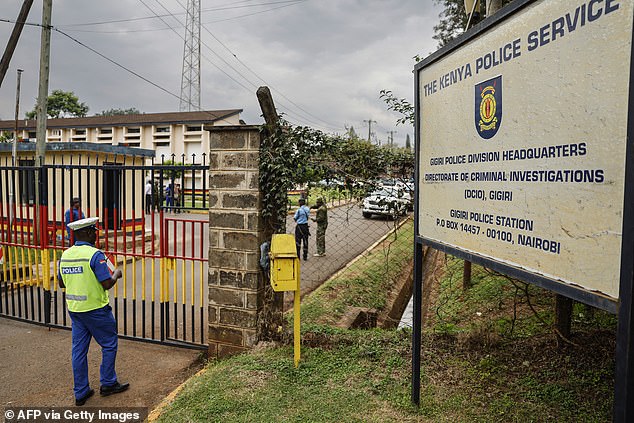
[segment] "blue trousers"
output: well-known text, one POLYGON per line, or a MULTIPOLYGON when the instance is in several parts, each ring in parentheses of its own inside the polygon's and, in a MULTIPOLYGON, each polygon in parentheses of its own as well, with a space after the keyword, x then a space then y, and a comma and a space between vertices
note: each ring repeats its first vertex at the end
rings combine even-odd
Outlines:
POLYGON ((87 356, 91 340, 93 337, 102 348, 102 360, 100 368, 100 382, 102 386, 111 386, 117 383, 115 364, 118 344, 117 327, 110 305, 106 305, 105 307, 87 312, 69 312, 72 322, 72 364, 74 379, 74 392, 76 400, 82 398, 90 391, 88 375, 88 365, 87 356))

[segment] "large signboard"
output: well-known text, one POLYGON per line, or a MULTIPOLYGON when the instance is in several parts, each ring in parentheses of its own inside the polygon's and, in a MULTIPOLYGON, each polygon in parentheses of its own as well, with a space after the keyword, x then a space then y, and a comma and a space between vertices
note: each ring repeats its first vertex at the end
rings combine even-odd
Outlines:
POLYGON ((417 65, 418 205, 417 235, 421 240, 468 254, 614 301, 619 298, 619 290, 623 233, 626 152, 634 3, 630 0, 544 0, 524 2, 491 30, 487 30, 429 58, 417 65))

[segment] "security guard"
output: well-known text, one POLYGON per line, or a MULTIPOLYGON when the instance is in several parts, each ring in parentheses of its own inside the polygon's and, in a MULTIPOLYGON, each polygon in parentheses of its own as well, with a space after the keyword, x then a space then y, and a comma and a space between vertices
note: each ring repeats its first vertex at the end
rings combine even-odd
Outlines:
POLYGON ((100 369, 100 395, 105 396, 122 392, 128 389, 129 383, 118 383, 115 368, 115 362, 118 344, 117 327, 109 302, 108 290, 113 287, 123 273, 118 269, 111 275, 105 254, 94 246, 97 236, 97 223, 100 218, 86 218, 69 223, 69 227, 73 232, 76 244, 62 253, 59 265, 59 274, 60 286, 66 289, 67 306, 72 322, 72 362, 74 381, 75 405, 82 406, 94 393, 89 384, 87 354, 93 336, 102 349, 102 361, 100 369))

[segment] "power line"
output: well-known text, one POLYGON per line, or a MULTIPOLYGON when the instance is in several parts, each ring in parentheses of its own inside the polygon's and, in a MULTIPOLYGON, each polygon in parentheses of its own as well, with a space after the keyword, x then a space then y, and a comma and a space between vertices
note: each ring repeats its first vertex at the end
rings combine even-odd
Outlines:
MULTIPOLYGON (((173 16, 173 14, 169 14, 150 16, 131 18, 102 21, 74 24, 70 24, 58 25, 58 27, 68 28, 67 27, 87 26, 104 25, 114 23, 135 22, 163 17, 173 16)), ((201 12, 219 11, 245 8, 250 7, 254 7, 284 3, 300 3, 307 0, 285 0, 283 1, 278 1, 249 5, 239 6, 217 7, 219 8, 202 9, 201 12)), ((187 14, 184 12, 176 14, 181 15, 187 14)))
MULTIPOLYGON (((223 47, 245 68, 266 85, 268 86, 275 92, 290 103, 308 115, 320 121, 325 124, 332 129, 341 129, 338 125, 334 125, 312 114, 296 103, 291 100, 281 92, 274 87, 266 81, 261 77, 241 60, 238 57, 235 53, 220 40, 203 24, 203 28, 223 47)), ((311 121, 311 118, 306 120, 311 121)))
MULTIPOLYGON (((248 83, 257 89, 257 85, 239 71, 222 57, 212 48, 208 44, 201 40, 202 45, 208 49, 217 57, 248 83)), ((203 28, 239 62, 252 73, 268 86, 269 84, 261 78, 245 64, 237 58, 238 57, 207 28, 203 26, 203 28)), ((292 116, 309 122, 318 127, 323 125, 292 110, 292 107, 287 107, 287 113, 292 116)), ((272 87, 272 89, 298 108, 311 116, 311 114, 293 102, 276 89, 272 87)), ((167 11, 173 19, 182 24, 178 18, 158 0, 155 0, 163 9, 167 11)), ((314 116, 312 116, 327 124, 328 129, 336 129, 336 125, 332 125, 314 116)), ((228 76, 229 75, 212 62, 211 63, 228 76)), ((186 10, 186 7, 178 0, 177 3, 186 10)), ((150 8, 146 5, 153 13, 157 13, 150 8)), ((240 84, 244 88, 248 90, 244 85, 240 84)), ((179 36, 178 32, 173 29, 179 36)), ((301 0, 302 2, 308 0, 301 0)), ((278 103, 283 104, 283 102, 278 103)))
MULTIPOLYGON (((174 93, 154 82, 136 72, 112 59, 108 57, 91 47, 55 27, 51 27, 52 30, 61 34, 65 36, 71 40, 101 57, 120 68, 126 71, 148 83, 153 86, 170 95, 180 100, 180 96, 174 93)), ((219 119, 229 123, 233 123, 223 118, 219 119)), ((210 112, 202 110, 199 111, 204 112, 211 114, 210 112)))
MULTIPOLYGON (((267 9, 260 11, 236 16, 228 18, 214 20, 204 23, 204 25, 215 23, 241 19, 242 18, 270 12, 302 3, 309 0, 297 0, 289 4, 267 9)), ((150 32, 163 31, 170 28, 149 28, 147 29, 125 30, 92 30, 70 29, 66 29, 67 31, 72 32, 95 33, 102 33, 109 34, 107 33, 121 34, 145 32, 150 32)), ((64 28, 68 28, 70 25, 58 25, 58 27, 64 28)), ((148 17, 146 18, 136 18, 139 19, 150 19, 153 17, 148 17)), ((171 15, 160 15, 158 16, 166 17, 171 15)), ((178 13, 178 15, 182 15, 182 13, 178 13)), ((120 20, 124 22, 128 20, 120 20)))
MULTIPOLYGON (((201 44, 208 48, 211 52, 245 80, 246 82, 250 84, 255 88, 257 88, 257 85, 253 84, 250 80, 236 69, 204 42, 201 41, 201 44)), ((245 85, 238 81, 213 62, 210 59, 203 55, 202 57, 206 59, 207 61, 248 92, 252 93, 251 89, 247 88, 245 85)), ((170 16, 180 24, 183 25, 178 18, 158 0, 155 0, 163 9, 167 11, 169 16, 170 16)), ((184 41, 184 39, 171 25, 161 18, 160 18, 166 26, 170 29, 175 33, 184 41)), ((142 0, 138 0, 147 8, 158 17, 159 15, 149 6, 142 0)), ((179 1, 179 5, 183 6, 179 1)))
MULTIPOLYGON (((182 101, 182 97, 174 93, 127 67, 110 58, 58 28, 53 26, 52 29, 117 66, 172 96, 182 101)), ((182 39, 184 38, 169 24, 162 17, 170 16, 182 25, 176 16, 157 0, 158 4, 168 11, 168 14, 160 15, 155 12, 143 0, 139 0, 168 27, 164 29, 169 29, 176 33, 182 39)), ((243 66, 263 82, 267 85, 270 85, 242 61, 228 47, 206 28, 204 29, 218 42, 243 66)), ((278 90, 272 87, 275 92, 308 115, 314 117, 327 125, 328 129, 336 131, 342 129, 313 115, 291 100, 278 90)), ((257 86, 218 54, 215 50, 205 43, 202 44, 254 88, 257 88, 257 86)), ((215 67, 238 85, 251 93, 251 90, 239 81, 234 78, 204 55, 203 57, 215 67)), ((286 114, 292 117, 294 116, 300 120, 310 121, 318 127, 323 126, 309 118, 294 113, 291 107, 286 107, 286 114)), ((36 26, 42 26, 39 24, 29 23, 25 22, 25 25, 36 26)), ((6 19, 0 19, 0 21, 11 23, 16 22, 6 19)), ((301 0, 292 2, 294 4, 303 2, 308 0, 301 0)), ((179 2, 182 8, 184 6, 179 2)), ((289 7, 287 5, 282 7, 289 7)))

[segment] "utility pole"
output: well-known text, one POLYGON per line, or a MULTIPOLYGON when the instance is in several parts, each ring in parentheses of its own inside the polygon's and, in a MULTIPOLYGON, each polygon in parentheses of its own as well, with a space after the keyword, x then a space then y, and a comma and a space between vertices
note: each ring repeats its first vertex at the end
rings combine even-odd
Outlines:
POLYGON ((52 0, 43 0, 41 39, 40 65, 39 76, 39 87, 37 105, 36 152, 36 165, 42 164, 44 159, 46 146, 47 114, 47 105, 49 78, 50 50, 51 23, 52 7, 52 0))
POLYGON ((393 147, 394 143, 394 134, 398 132, 396 131, 388 131, 388 132, 390 135, 389 139, 389 143, 390 147, 393 147))
POLYGON ((23 71, 22 69, 17 69, 17 84, 16 91, 15 114, 15 124, 12 151, 12 155, 14 162, 14 166, 17 162, 17 153, 18 131, 19 108, 20 98, 21 75, 23 71))
MULTIPOLYGON (((40 65, 39 76, 39 85, 37 105, 36 149, 35 162, 35 167, 39 166, 39 178, 35 185, 35 199, 38 206, 42 204, 42 196, 44 193, 40 191, 40 182, 42 178, 42 165, 44 164, 47 136, 47 107, 49 76, 50 54, 51 21, 52 11, 52 0, 43 0, 41 39, 40 65)), ((39 244, 41 237, 41 231, 40 224, 42 220, 40 213, 40 207, 36 207, 35 214, 35 224, 34 237, 36 244, 39 244)))
MULTIPOLYGON (((18 162, 17 155, 18 127, 19 110, 20 90, 22 69, 17 69, 16 105, 15 108, 15 128, 12 150, 12 154, 13 166, 16 166, 18 162)), ((9 182, 9 235, 11 240, 13 232, 14 210, 15 204, 14 181, 9 182)))
POLYGON ((377 123, 377 122, 371 119, 367 120, 365 120, 363 121, 368 123, 368 140, 370 143, 371 139, 371 129, 372 123, 377 123))
POLYGON ((6 46, 5 51, 0 61, 0 87, 5 76, 15 49, 31 7, 34 0, 25 0, 20 11, 15 25, 6 46))

